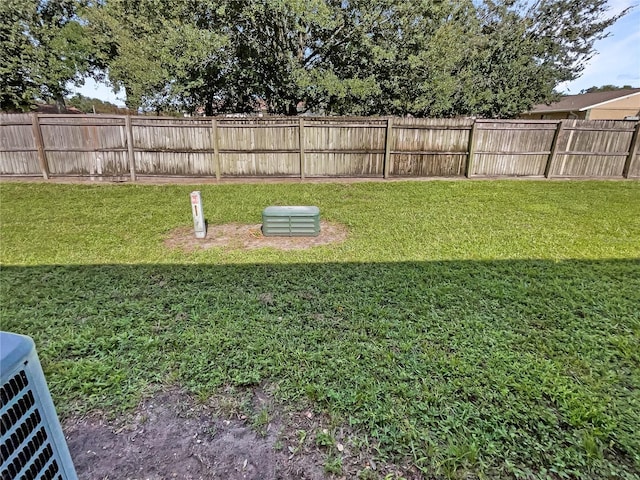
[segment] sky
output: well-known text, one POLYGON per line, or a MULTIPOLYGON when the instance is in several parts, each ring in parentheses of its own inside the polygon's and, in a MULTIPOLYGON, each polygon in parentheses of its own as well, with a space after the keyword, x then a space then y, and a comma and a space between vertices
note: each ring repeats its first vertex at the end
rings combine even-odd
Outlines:
MULTIPOLYGON (((557 90, 567 94, 578 94, 582 90, 594 86, 610 85, 640 87, 640 0, 609 0, 611 14, 617 13, 628 7, 636 5, 634 9, 610 28, 608 37, 595 43, 596 54, 587 64, 579 79, 558 85, 557 90)), ((88 97, 96 98, 113 103, 120 106, 124 106, 125 95, 123 91, 114 93, 111 87, 103 83, 98 84, 91 79, 87 79, 82 87, 77 87, 72 90, 88 97)))
POLYGON ((600 86, 610 84, 619 86, 628 85, 635 87, 640 87, 640 1, 618 0, 609 1, 612 13, 618 13, 627 7, 635 5, 634 9, 610 28, 608 37, 595 43, 595 50, 598 52, 588 64, 582 73, 581 77, 574 81, 559 85, 557 90, 569 94, 578 94, 581 90, 594 86, 600 86))

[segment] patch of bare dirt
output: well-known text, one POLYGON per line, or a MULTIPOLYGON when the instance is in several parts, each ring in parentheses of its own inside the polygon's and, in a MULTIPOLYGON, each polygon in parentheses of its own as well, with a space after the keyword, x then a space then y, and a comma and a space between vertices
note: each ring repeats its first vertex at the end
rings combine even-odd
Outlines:
POLYGON ((348 232, 345 226, 336 223, 321 221, 320 228, 320 234, 316 237, 267 237, 262 234, 261 224, 250 225, 234 223, 208 226, 206 239, 196 239, 192 227, 180 227, 169 234, 164 243, 169 248, 179 249, 189 252, 208 249, 214 247, 222 247, 232 249, 252 249, 268 247, 284 250, 297 250, 306 249, 317 246, 343 242, 347 237, 348 232))
POLYGON ((155 480, 174 479, 197 480, 311 480, 356 478, 374 480, 403 478, 409 480, 424 478, 411 466, 400 467, 374 461, 372 445, 363 448, 362 442, 348 429, 332 424, 330 419, 311 410, 288 411, 276 405, 268 392, 261 388, 242 391, 232 390, 216 395, 203 404, 181 390, 171 389, 141 403, 134 413, 115 421, 108 421, 101 417, 71 418, 64 422, 68 445, 80 480, 155 480))
POLYGON ((313 459, 290 458, 285 451, 276 450, 279 430, 275 424, 263 425, 263 435, 247 425, 247 418, 225 418, 217 416, 209 409, 197 404, 181 391, 171 391, 160 395, 142 404, 131 418, 118 422, 108 422, 102 419, 90 418, 70 420, 65 423, 68 443, 79 478, 88 480, 137 479, 153 480, 176 479, 201 480, 218 479, 239 480, 249 479, 260 480, 324 479, 322 463, 317 466, 313 459))

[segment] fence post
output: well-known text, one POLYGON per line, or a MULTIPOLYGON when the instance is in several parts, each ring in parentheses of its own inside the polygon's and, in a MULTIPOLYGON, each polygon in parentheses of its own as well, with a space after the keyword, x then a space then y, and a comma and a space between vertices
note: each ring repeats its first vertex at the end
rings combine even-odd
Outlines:
POLYGON ((477 119, 474 119, 471 130, 469 136, 468 153, 467 160, 465 168, 465 177, 470 178, 472 174, 473 162, 475 153, 476 127, 477 123, 477 119))
POLYGON ((38 114, 34 113, 32 116, 32 132, 34 140, 38 154, 38 158, 41 171, 44 179, 48 181, 50 175, 44 144, 43 138, 39 121, 38 114))
POLYGON ((633 133, 631 141, 629 148, 629 152, 624 164, 623 173, 623 178, 629 178, 629 171, 630 173, 632 163, 636 155, 638 148, 640 133, 640 122, 638 122, 633 133))
POLYGON ((212 124, 212 142, 214 151, 213 155, 215 170, 216 180, 220 181, 221 175, 221 168, 219 154, 218 133, 218 129, 217 120, 218 119, 214 118, 211 120, 212 124))
POLYGON ((390 173, 391 159, 391 148, 394 140, 393 135, 393 120, 391 116, 387 120, 386 130, 385 145, 385 149, 383 169, 383 178, 387 179, 390 173))
POLYGON ((557 155, 558 147, 558 142, 561 134, 564 127, 564 123, 561 119, 558 123, 552 142, 549 155, 547 162, 545 166, 544 175, 545 178, 551 178, 551 170, 552 166, 555 161, 557 155))
POLYGON ((300 178, 303 179, 305 178, 305 150, 304 145, 305 141, 304 132, 304 119, 301 115, 299 118, 299 150, 300 172, 300 178))
POLYGON ((136 181, 135 162, 134 152, 133 137, 132 124, 130 115, 125 115, 125 123, 127 140, 128 156, 130 171, 131 179, 132 183, 136 181))

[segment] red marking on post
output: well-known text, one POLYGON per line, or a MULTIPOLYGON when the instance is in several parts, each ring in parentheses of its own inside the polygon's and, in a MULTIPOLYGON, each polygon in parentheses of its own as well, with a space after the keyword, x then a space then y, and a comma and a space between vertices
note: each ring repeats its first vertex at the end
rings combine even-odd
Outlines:
POLYGON ((197 205, 198 203, 198 195, 196 194, 191 194, 191 201, 192 205, 197 205))

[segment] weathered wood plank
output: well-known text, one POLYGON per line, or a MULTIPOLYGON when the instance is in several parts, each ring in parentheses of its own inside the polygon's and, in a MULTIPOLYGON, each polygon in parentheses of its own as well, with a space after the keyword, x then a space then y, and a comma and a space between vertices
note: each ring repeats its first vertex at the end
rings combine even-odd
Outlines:
POLYGON ((391 154, 392 150, 393 141, 394 141, 393 121, 390 116, 387 120, 386 130, 385 145, 384 161, 383 172, 383 178, 389 178, 389 173, 391 168, 392 156, 391 154))
POLYGON ((640 122, 636 124, 636 126, 629 147, 627 156, 623 168, 623 172, 622 174, 624 178, 629 178, 629 172, 632 171, 632 163, 637 157, 640 133, 640 122))
POLYGON ((131 119, 130 115, 125 117, 126 127, 125 125, 126 131, 127 145, 128 153, 128 157, 131 181, 136 181, 135 153, 134 155, 134 139, 131 119))
POLYGON ((41 129, 39 122, 38 114, 34 113, 32 117, 32 131, 33 137, 38 154, 39 165, 41 169, 42 175, 45 180, 49 178, 50 173, 45 150, 44 142, 41 129))
POLYGON ((467 161, 465 167, 465 175, 468 179, 473 175, 475 144, 477 135, 476 130, 477 132, 477 122, 474 122, 471 130, 469 135, 468 146, 468 152, 467 161))
POLYGON ((558 141, 560 137, 564 127, 564 121, 559 121, 556 128, 556 131, 553 138, 551 147, 547 161, 545 166, 544 175, 545 178, 549 178, 551 169, 557 157, 558 141))
POLYGON ((305 178, 305 143, 304 118, 300 116, 299 121, 298 131, 299 135, 299 157, 300 167, 299 165, 300 173, 300 178, 303 179, 305 178))
POLYGON ((214 117, 211 121, 212 132, 213 158, 215 170, 216 179, 219 180, 221 179, 221 172, 220 155, 218 143, 218 122, 214 117))

